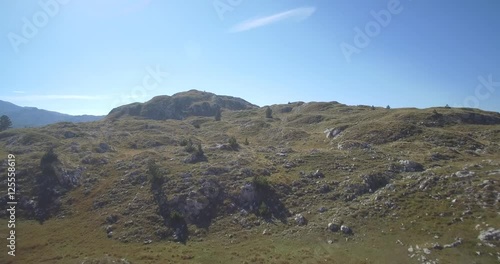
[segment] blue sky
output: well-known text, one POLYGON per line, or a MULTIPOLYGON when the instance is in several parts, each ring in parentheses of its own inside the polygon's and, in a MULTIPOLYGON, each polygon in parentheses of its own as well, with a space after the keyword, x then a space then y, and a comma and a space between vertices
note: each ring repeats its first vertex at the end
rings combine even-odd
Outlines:
POLYGON ((398 107, 467 106, 500 112, 500 0, 471 1, 377 0, 370 1, 348 0, 343 1, 297 0, 266 1, 262 0, 106 0, 42 0, 38 1, 0 1, 0 66, 1 90, 0 99, 24 106, 30 106, 72 114, 106 114, 114 107, 136 101, 144 102, 157 95, 170 95, 185 90, 194 89, 241 97, 260 106, 291 101, 338 101, 342 103, 398 107))

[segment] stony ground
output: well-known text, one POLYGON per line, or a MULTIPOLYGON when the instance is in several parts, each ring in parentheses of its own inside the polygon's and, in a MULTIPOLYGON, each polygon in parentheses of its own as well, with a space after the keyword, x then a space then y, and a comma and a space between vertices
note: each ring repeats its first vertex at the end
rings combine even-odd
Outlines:
MULTIPOLYGON (((237 111, 223 111, 221 121, 215 121, 213 117, 190 117, 184 120, 152 120, 124 116, 91 123, 60 123, 40 128, 14 129, 0 133, 0 153, 4 158, 10 153, 16 156, 18 197, 17 256, 0 255, 0 263, 365 263, 500 263, 500 257, 500 183, 500 114, 469 109, 387 109, 331 103, 296 103, 272 106, 272 118, 266 118, 265 108, 237 111), (55 161, 43 161, 50 148, 57 157, 55 161)), ((0 235, 7 238, 8 226, 1 224, 0 235)), ((5 161, 0 180, 7 186, 5 161)), ((0 216, 7 222, 6 208, 1 209, 0 216)), ((5 196, 6 186, 0 193, 5 196)))

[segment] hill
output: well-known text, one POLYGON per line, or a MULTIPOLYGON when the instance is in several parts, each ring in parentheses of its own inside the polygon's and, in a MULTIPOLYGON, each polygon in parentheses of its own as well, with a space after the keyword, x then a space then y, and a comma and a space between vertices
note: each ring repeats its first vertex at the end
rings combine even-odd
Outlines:
POLYGON ((158 96, 145 103, 134 103, 113 109, 108 115, 108 118, 117 118, 124 115, 133 116, 138 116, 150 119, 160 120, 173 119, 181 120, 191 116, 214 116, 218 110, 244 110, 257 108, 257 106, 239 98, 228 96, 222 96, 211 93, 194 90, 178 93, 171 96, 158 96))
MULTIPOLYGON (((195 90, 168 97, 157 97, 147 103, 123 106, 114 110, 104 120, 88 123, 59 123, 40 128, 12 129, 0 133, 0 155, 15 154, 18 208, 16 212, 17 261, 25 263, 495 263, 500 255, 500 193, 500 113, 463 108, 391 109, 346 105, 336 102, 300 102, 271 106, 273 118, 266 118, 266 110, 234 98, 215 96, 195 90), (223 108, 221 120, 215 121, 210 110, 216 104, 223 108), (206 101, 211 107, 196 108, 206 101)), ((7 166, 3 163, 0 179, 7 186, 7 166)), ((7 221, 7 208, 1 207, 0 217, 7 221)), ((0 193, 5 206, 7 188, 2 188, 0 193)), ((7 225, 0 225, 0 234, 9 233, 7 225)), ((0 262, 9 263, 4 254, 0 262)))
POLYGON ((88 122, 100 120, 104 116, 80 115, 76 116, 40 109, 33 107, 24 107, 18 106, 9 102, 3 101, 0 100, 0 115, 7 115, 11 119, 14 128, 31 127, 37 127, 55 123, 60 122, 88 122))

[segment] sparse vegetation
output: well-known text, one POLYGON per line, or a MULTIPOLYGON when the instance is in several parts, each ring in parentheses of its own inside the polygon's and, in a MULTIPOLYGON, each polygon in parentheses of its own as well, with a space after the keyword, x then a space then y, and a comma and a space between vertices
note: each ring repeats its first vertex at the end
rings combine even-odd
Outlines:
MULTIPOLYGON (((22 263, 52 262, 65 263, 99 260, 113 248, 113 260, 125 258, 132 263, 179 263, 189 261, 200 263, 289 263, 319 262, 360 263, 404 263, 417 259, 408 257, 408 247, 418 245, 431 251, 425 258, 448 263, 495 262, 496 248, 477 245, 479 231, 488 228, 484 225, 499 228, 496 202, 500 133, 500 116, 496 113, 462 108, 396 109, 389 111, 371 111, 370 106, 349 106, 336 103, 292 103, 290 111, 281 111, 286 105, 274 105, 275 119, 263 119, 265 108, 236 111, 224 110, 224 122, 215 122, 213 112, 204 116, 188 116, 181 120, 153 120, 124 116, 112 121, 78 124, 58 124, 32 129, 11 129, 0 133, 0 147, 17 155, 20 183, 17 195, 23 204, 15 218, 23 229, 19 234, 19 252, 30 252, 15 257, 22 263), (59 179, 77 169, 81 171, 81 186, 67 191, 59 183, 59 179), (455 249, 433 249, 433 243, 450 244, 456 237, 463 238, 464 242, 455 249), (330 221, 351 227, 349 234, 327 228, 330 221), (43 219, 43 228, 29 217, 30 211, 36 211, 38 219, 43 219), (326 129, 339 130, 337 137, 325 139, 326 129), (106 143, 113 151, 95 152, 100 143, 106 143), (232 142, 244 144, 237 152, 228 151, 232 142), (69 236, 74 241, 61 246, 46 241, 66 241, 69 236), (65 131, 72 131, 77 137, 65 137, 65 131), (199 130, 192 127, 195 123, 203 124, 199 130)), ((0 217, 6 218, 5 209, 0 203, 0 217)), ((6 233, 8 228, 0 226, 0 232, 6 233)))

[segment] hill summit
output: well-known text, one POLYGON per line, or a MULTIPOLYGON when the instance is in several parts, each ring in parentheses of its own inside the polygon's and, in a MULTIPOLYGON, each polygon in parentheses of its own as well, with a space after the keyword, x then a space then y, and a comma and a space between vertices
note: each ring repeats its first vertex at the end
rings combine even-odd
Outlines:
POLYGON ((215 116, 219 109, 234 110, 244 110, 258 108, 258 106, 252 104, 240 98, 228 96, 217 95, 212 93, 195 90, 189 90, 189 91, 177 93, 171 96, 164 95, 153 97, 150 101, 143 103, 134 103, 118 107, 114 109, 108 114, 108 118, 117 118, 125 115, 132 116, 139 116, 147 119, 162 120, 171 119, 182 120, 190 116, 215 116))

